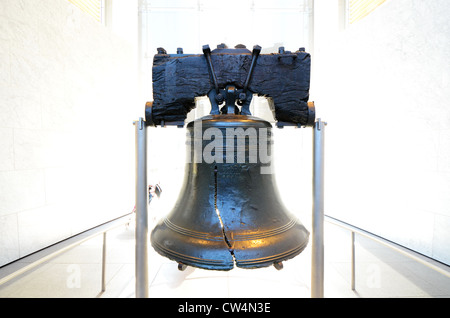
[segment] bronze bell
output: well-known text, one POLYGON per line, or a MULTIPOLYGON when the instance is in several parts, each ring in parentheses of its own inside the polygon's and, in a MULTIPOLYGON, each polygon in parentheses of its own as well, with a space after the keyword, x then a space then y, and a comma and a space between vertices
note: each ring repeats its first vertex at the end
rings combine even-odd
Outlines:
POLYGON ((225 114, 209 115, 187 124, 187 160, 181 193, 172 211, 156 225, 151 234, 151 244, 158 253, 179 263, 180 270, 186 265, 211 270, 229 270, 235 266, 243 268, 258 268, 273 265, 279 269, 282 261, 293 258, 304 250, 308 242, 309 232, 284 206, 280 198, 275 182, 275 177, 271 170, 271 163, 272 127, 269 122, 249 115, 242 115, 224 111, 225 114))

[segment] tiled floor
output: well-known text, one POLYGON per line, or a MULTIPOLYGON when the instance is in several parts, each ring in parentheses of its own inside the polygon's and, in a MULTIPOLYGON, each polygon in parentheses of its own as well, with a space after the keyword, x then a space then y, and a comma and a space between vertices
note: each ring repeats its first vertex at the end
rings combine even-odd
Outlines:
MULTIPOLYGON (((15 278, 0 286, 0 297, 32 297, 37 298, 68 297, 79 297, 130 298, 135 297, 134 264, 134 223, 127 227, 123 226, 108 232, 107 239, 106 292, 101 293, 102 253, 102 235, 95 237, 15 278)), ((356 291, 352 291, 350 286, 351 264, 351 249, 350 234, 337 226, 326 223, 325 230, 325 297, 330 298, 421 297, 450 297, 450 279, 370 239, 358 236, 356 240, 356 291)), ((270 298, 310 298, 310 271, 311 251, 309 247, 297 257, 284 263, 284 267, 280 272, 272 267, 254 270, 234 269, 228 272, 208 271, 189 267, 184 271, 179 271, 175 263, 159 256, 150 247, 149 260, 149 296, 153 298, 168 298, 183 297, 202 298, 206 297, 245 298, 255 297, 270 298)), ((13 264, 0 268, 0 278, 33 260, 33 256, 13 264)))

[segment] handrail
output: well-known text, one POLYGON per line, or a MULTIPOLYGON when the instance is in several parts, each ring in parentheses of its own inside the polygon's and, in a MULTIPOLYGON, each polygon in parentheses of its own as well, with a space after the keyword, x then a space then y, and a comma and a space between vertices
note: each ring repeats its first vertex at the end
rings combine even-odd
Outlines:
POLYGON ((56 246, 56 250, 21 268, 4 277, 0 278, 0 286, 5 283, 18 276, 47 261, 101 234, 103 234, 102 263, 102 287, 101 291, 104 292, 106 287, 105 274, 106 248, 106 232, 128 223, 130 222, 130 217, 135 212, 132 212, 80 233, 48 247, 25 257, 29 257, 37 254, 49 249, 54 249, 56 246), (64 246, 58 248, 59 244, 64 246))
POLYGON ((450 271, 445 268, 450 268, 450 267, 429 257, 384 238, 352 225, 327 215, 325 215, 325 221, 348 230, 352 232, 352 281, 351 279, 352 290, 355 290, 355 256, 354 247, 355 233, 365 236, 394 250, 426 266, 445 276, 450 278, 450 271))
MULTIPOLYGON (((89 240, 103 233, 102 266, 102 292, 105 292, 105 270, 106 248, 106 232, 128 223, 130 223, 130 217, 135 213, 132 212, 123 216, 73 236, 65 240, 46 248, 47 249, 54 248, 55 246, 69 242, 68 244, 52 252, 0 279, 0 286, 14 278, 51 259, 89 240)), ((351 231, 352 249, 352 290, 355 290, 355 255, 354 250, 355 232, 394 250, 410 258, 447 277, 450 278, 449 266, 417 252, 362 229, 332 217, 328 215, 324 215, 325 221, 345 229, 351 231)), ((28 257, 40 253, 40 251, 27 256, 28 257)))

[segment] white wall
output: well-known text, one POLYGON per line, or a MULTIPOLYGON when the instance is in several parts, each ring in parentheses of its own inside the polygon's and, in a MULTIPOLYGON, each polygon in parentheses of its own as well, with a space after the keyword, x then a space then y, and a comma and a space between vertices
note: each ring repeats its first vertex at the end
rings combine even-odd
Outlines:
POLYGON ((450 146, 450 3, 445 0, 389 0, 364 19, 340 32, 338 26, 337 1, 325 4, 316 0, 316 34, 313 83, 316 105, 328 122, 326 141, 326 213, 382 236, 450 265, 450 146))
POLYGON ((128 42, 111 33, 106 28, 65 0, 1 0, 0 6, 0 120, 0 266, 86 229, 130 212, 134 205, 134 128, 131 121, 143 115, 144 102, 136 101, 136 66, 135 51, 128 42))

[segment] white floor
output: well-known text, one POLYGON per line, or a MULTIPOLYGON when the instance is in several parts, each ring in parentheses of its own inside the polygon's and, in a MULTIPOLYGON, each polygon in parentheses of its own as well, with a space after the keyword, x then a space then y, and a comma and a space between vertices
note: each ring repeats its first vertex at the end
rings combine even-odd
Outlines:
MULTIPOLYGON (((96 237, 38 266, 0 286, 0 298, 13 297, 54 298, 78 297, 91 298, 97 297, 110 298, 135 298, 134 261, 134 223, 128 227, 122 226, 107 233, 106 291, 101 293, 102 253, 102 235, 96 237)), ((326 298, 425 297, 450 297, 450 279, 388 248, 366 238, 357 236, 356 243, 356 290, 352 291, 350 286, 351 272, 351 247, 350 234, 344 230, 326 222, 325 231, 325 280, 324 293, 326 298)), ((272 267, 254 270, 234 269, 227 272, 202 270, 189 267, 184 271, 178 271, 176 263, 159 256, 150 247, 149 260, 149 297, 154 298, 279 298, 310 298, 311 251, 308 247, 302 254, 291 260, 284 262, 284 268, 279 271, 272 267)), ((33 261, 33 255, 18 262, 0 268, 0 278, 33 261)))

